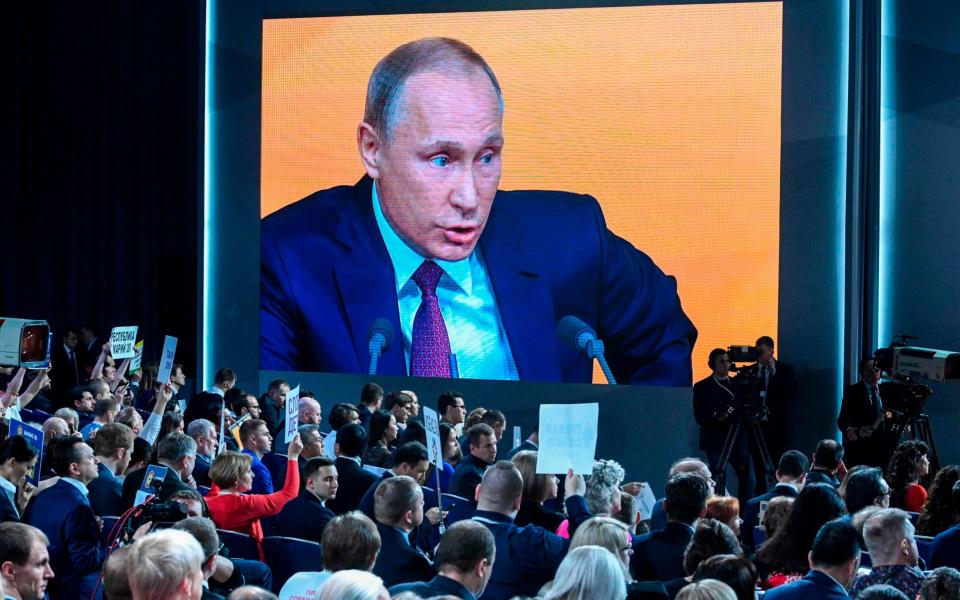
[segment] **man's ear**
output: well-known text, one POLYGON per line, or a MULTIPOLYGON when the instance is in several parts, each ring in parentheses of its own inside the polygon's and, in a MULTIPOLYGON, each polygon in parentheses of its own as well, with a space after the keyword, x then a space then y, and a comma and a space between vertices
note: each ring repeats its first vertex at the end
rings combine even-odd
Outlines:
POLYGON ((381 146, 382 146, 380 137, 371 125, 365 122, 361 122, 358 126, 357 135, 358 150, 368 176, 374 179, 379 179, 380 171, 380 166, 379 162, 381 146))
POLYGON ((514 511, 518 511, 522 503, 522 494, 516 497, 513 503, 513 509, 514 511))
POLYGON ((13 581, 14 577, 14 563, 11 561, 4 561, 0 566, 0 577, 5 580, 9 581, 13 581))
POLYGON ((481 493, 481 488, 482 484, 478 484, 475 488, 475 495, 474 497, 475 501, 479 502, 481 493))
POLYGON ((192 583, 190 575, 181 582, 179 587, 180 597, 187 599, 191 598, 192 583))

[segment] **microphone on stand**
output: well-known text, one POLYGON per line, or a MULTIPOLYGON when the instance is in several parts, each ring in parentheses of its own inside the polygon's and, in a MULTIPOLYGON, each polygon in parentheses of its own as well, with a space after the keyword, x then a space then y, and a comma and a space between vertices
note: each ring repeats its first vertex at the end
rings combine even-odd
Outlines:
POLYGON ((394 329, 392 323, 383 317, 375 319, 372 323, 368 332, 368 348, 370 359, 368 373, 371 376, 376 374, 380 356, 389 350, 394 333, 394 329))
POLYGON ((616 381, 604 355, 604 345, 592 328, 576 316, 566 315, 559 320, 557 327, 557 334, 560 339, 569 344, 578 352, 585 353, 589 358, 597 360, 609 384, 616 384, 616 381))

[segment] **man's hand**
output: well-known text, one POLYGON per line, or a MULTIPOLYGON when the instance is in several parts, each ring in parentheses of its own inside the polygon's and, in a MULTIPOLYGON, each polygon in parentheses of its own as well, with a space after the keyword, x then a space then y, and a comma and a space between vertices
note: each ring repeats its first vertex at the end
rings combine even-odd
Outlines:
POLYGON ((565 482, 565 489, 566 497, 579 496, 583 496, 585 493, 585 481, 583 477, 574 473, 572 468, 568 470, 565 482))
POLYGON ((646 484, 639 482, 633 482, 622 485, 622 491, 632 496, 639 496, 646 484))
POLYGON ((303 449, 303 444, 300 438, 300 434, 298 432, 292 439, 288 446, 288 459, 292 459, 296 460, 299 456, 303 449))
POLYGON ((102 345, 101 354, 101 355, 105 357, 110 354, 111 348, 111 343, 112 342, 108 341, 102 345))
POLYGON ((18 486, 19 494, 17 494, 18 502, 18 509, 21 515, 22 515, 26 508, 29 501, 36 491, 38 489, 33 485, 24 477, 18 486))
POLYGON ((433 507, 424 513, 425 518, 429 521, 431 525, 436 526, 441 521, 442 517, 441 510, 437 507, 433 507))

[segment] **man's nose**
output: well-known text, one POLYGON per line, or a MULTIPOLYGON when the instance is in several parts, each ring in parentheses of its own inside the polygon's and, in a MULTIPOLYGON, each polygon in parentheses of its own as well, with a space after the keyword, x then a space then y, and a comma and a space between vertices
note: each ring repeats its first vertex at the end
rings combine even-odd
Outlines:
POLYGON ((479 203, 479 194, 476 187, 476 177, 472 167, 461 170, 456 186, 452 192, 450 198, 451 204, 465 213, 471 213, 475 210, 479 203))

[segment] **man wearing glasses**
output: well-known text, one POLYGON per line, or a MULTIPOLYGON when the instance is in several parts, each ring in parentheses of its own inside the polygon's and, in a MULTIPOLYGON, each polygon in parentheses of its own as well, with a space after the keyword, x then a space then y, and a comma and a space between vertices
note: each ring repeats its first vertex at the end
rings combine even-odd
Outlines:
POLYGON ((458 436, 462 434, 462 428, 467 412, 464 398, 459 392, 451 391, 442 393, 438 400, 438 411, 441 423, 447 423, 453 426, 456 431, 458 436))

